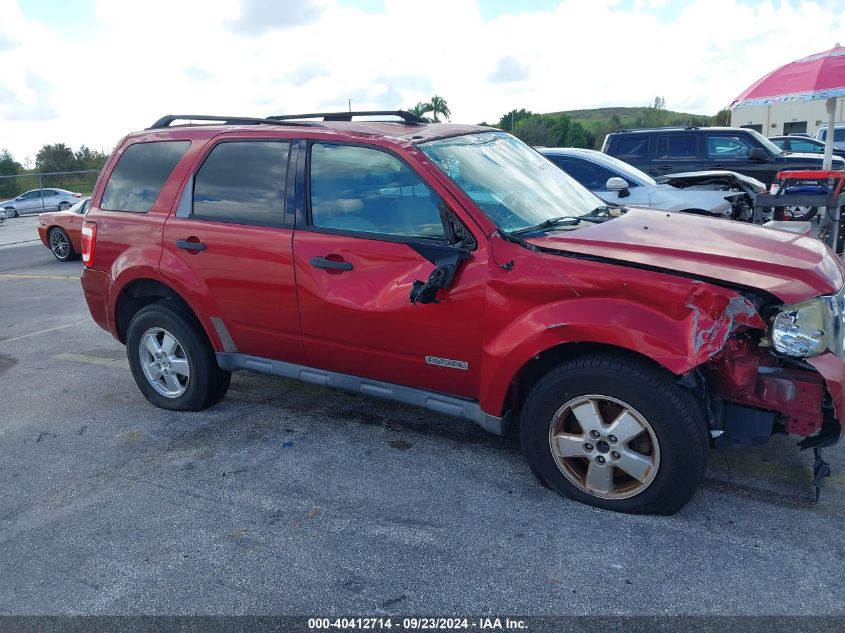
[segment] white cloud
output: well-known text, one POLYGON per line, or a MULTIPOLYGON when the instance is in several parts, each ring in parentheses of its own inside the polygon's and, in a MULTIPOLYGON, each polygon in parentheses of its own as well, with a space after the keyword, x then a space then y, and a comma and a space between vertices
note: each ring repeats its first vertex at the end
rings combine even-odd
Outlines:
POLYGON ((429 0, 423 5, 402 0, 385 0, 385 14, 366 13, 331 0, 320 0, 318 4, 285 3, 287 14, 268 1, 208 0, 96 1, 86 37, 55 30, 23 17, 15 0, 0 0, 0 42, 9 41, 9 34, 28 33, 13 48, 0 46, 0 146, 9 148, 20 161, 34 154, 42 144, 55 142, 109 149, 127 132, 145 127, 165 113, 196 113, 259 115, 346 108, 350 98, 355 109, 408 107, 437 93, 447 99, 455 122, 495 121, 513 107, 545 112, 609 105, 645 105, 661 94, 669 108, 712 115, 755 80, 777 66, 831 46, 845 34, 845 12, 826 1, 773 0, 752 4, 735 0, 694 0, 672 18, 656 9, 661 0, 626 9, 618 0, 562 0, 555 10, 519 12, 484 21, 477 0, 429 0), (795 37, 795 24, 813 24, 813 38, 795 37), (82 65, 65 63, 69 60, 88 60, 82 65), (56 118, 44 120, 53 108, 56 118))
POLYGON ((530 68, 513 57, 508 56, 500 58, 494 73, 489 74, 489 80, 494 83, 502 83, 527 80, 530 74, 530 68))

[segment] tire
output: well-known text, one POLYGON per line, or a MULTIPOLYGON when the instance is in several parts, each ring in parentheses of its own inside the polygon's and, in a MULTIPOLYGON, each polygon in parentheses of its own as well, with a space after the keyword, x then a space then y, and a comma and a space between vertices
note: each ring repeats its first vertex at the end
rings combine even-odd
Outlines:
POLYGON ((162 301, 144 307, 133 316, 127 331, 127 354, 131 371, 138 387, 149 402, 160 408, 177 411, 200 411, 217 403, 226 395, 232 374, 219 368, 214 352, 204 332, 192 314, 174 302, 162 301), (157 349, 158 356, 153 355, 152 349, 157 349), (146 372, 142 364, 147 366, 146 372))
POLYGON ((818 207, 788 207, 786 211, 790 216, 789 220, 796 221, 808 221, 813 219, 816 215, 818 211, 818 207))
POLYGON ((5 210, 5 214, 7 218, 13 218, 18 217, 18 213, 14 208, 8 207, 5 210))
POLYGON ((632 514, 672 514, 682 508, 694 494, 704 475, 709 443, 705 420, 700 408, 691 395, 675 383, 672 375, 636 359, 614 354, 595 354, 566 361, 549 372, 533 387, 526 400, 521 414, 520 437, 524 455, 536 477, 557 493, 592 506, 632 514), (598 410, 600 424, 596 425, 590 414, 598 410), (622 415, 619 426, 611 428, 609 424, 622 415), (582 427, 573 410, 586 422, 582 427), (562 447, 553 453, 552 444, 562 447), (622 466, 638 476, 631 477, 622 466), (599 436, 590 436, 590 428, 599 436))
POLYGON ((48 234, 48 240, 51 251, 56 259, 63 262, 70 261, 78 258, 80 256, 75 251, 68 235, 61 227, 53 227, 48 234))
POLYGON ((58 204, 57 210, 58 208, 58 211, 64 211, 71 208, 72 205, 66 201, 63 201, 58 204))

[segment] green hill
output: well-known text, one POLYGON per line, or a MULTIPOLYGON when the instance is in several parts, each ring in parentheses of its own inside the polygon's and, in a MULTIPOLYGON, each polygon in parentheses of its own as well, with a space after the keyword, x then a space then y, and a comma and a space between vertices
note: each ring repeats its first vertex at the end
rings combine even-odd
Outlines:
POLYGON ((611 122, 616 116, 623 126, 637 127, 639 121, 647 120, 658 113, 660 118, 672 121, 666 125, 695 124, 709 123, 712 117, 708 116, 667 110, 656 110, 651 107, 605 107, 599 108, 552 112, 547 114, 552 116, 565 115, 574 121, 578 121, 583 125, 588 126, 592 123, 602 123, 611 122))

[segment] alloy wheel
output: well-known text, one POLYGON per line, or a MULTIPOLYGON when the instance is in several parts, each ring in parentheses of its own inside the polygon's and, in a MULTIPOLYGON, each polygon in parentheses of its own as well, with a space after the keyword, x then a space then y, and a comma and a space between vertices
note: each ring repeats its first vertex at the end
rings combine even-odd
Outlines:
POLYGON ((149 329, 141 336, 139 344, 139 358, 144 375, 152 387, 160 394, 169 398, 176 398, 184 394, 188 387, 190 376, 190 368, 186 354, 182 346, 173 334, 162 328, 155 327, 149 329))
POLYGON ((56 257, 63 260, 68 256, 70 249, 67 236, 61 230, 53 230, 50 235, 50 243, 51 249, 56 257))
POLYGON ((549 432, 549 443, 556 465, 569 481, 588 494, 605 499, 626 499, 641 493, 653 482, 660 465, 660 449, 654 430, 644 417, 630 405, 618 399, 600 395, 585 395, 573 399, 563 405, 553 417, 549 432))

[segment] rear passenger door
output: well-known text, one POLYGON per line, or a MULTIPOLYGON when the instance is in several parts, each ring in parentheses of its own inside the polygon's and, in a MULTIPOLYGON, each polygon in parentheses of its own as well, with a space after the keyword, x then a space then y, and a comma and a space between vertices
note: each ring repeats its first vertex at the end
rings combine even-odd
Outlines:
POLYGON ((161 275, 178 287, 188 286, 188 295, 201 304, 198 309, 209 318, 226 351, 294 362, 302 362, 302 350, 292 256, 292 226, 286 219, 288 165, 292 151, 292 141, 281 139, 226 139, 213 144, 185 184, 175 215, 169 217, 164 227, 161 275))
POLYGON ((393 153, 374 146, 315 142, 310 145, 307 164, 302 164, 305 191, 298 201, 297 227, 294 238, 294 251, 305 354, 309 366, 461 396, 477 397, 487 260, 475 250, 474 239, 441 196, 405 161, 393 153), (438 303, 411 303, 410 296, 415 280, 426 281, 437 263, 459 254, 453 244, 469 234, 469 243, 449 289, 437 291, 438 303))
POLYGON ((658 175, 699 170, 700 166, 699 136, 691 132, 690 134, 664 134, 656 136, 656 145, 650 171, 652 175, 658 175))

